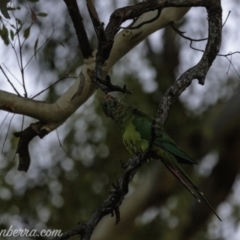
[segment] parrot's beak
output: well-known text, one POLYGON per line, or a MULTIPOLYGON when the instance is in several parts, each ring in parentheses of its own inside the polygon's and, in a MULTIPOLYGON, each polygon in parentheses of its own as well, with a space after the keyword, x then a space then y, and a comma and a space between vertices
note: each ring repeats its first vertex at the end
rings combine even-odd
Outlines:
POLYGON ((105 99, 115 99, 115 98, 108 94, 106 94, 104 98, 105 99))

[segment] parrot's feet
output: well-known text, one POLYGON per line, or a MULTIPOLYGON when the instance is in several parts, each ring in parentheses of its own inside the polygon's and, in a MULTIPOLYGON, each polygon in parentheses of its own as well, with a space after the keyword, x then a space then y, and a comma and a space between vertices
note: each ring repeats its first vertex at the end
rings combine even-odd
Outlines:
POLYGON ((111 213, 111 217, 116 217, 116 221, 115 224, 118 224, 120 221, 120 213, 119 206, 121 205, 123 198, 122 194, 122 190, 118 181, 117 182, 116 184, 112 184, 114 190, 110 191, 110 197, 109 199, 111 203, 109 207, 104 209, 106 211, 110 213, 111 213))
POLYGON ((114 211, 116 219, 115 224, 116 225, 120 222, 121 218, 120 217, 120 211, 118 206, 117 209, 116 207, 114 211))
POLYGON ((111 213, 111 217, 114 217, 115 215, 116 219, 115 224, 116 226, 120 221, 121 220, 120 216, 120 212, 119 207, 115 207, 113 211, 112 208, 106 209, 103 210, 111 213))
POLYGON ((120 160, 120 162, 121 168, 125 170, 126 168, 127 170, 127 163, 124 163, 123 160, 120 160))
POLYGON ((122 165, 121 165, 124 170, 126 170, 126 172, 128 172, 136 168, 137 166, 138 168, 139 162, 139 156, 135 155, 137 156, 132 157, 125 165, 122 161, 122 165))
POLYGON ((99 78, 97 78, 97 84, 98 88, 100 88, 106 95, 109 92, 114 92, 112 91, 120 92, 130 94, 133 92, 127 90, 126 85, 122 86, 124 87, 117 86, 119 85, 114 85, 111 83, 111 79, 109 75, 107 75, 105 79, 106 80, 103 80, 99 78))

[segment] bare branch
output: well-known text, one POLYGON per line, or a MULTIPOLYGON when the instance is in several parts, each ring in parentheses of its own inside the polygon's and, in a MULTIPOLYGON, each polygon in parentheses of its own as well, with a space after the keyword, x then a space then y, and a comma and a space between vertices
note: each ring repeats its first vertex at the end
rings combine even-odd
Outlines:
POLYGON ((17 149, 16 154, 19 154, 19 161, 18 170, 27 172, 28 169, 30 165, 30 155, 28 150, 28 146, 30 142, 37 134, 31 127, 29 127, 23 131, 13 133, 14 136, 20 138, 19 140, 17 149))
POLYGON ((67 7, 74 26, 78 38, 79 46, 80 48, 84 59, 86 59, 90 57, 92 57, 92 50, 86 33, 85 28, 83 24, 83 19, 79 10, 76 0, 64 0, 65 3, 67 7))
POLYGON ((122 29, 128 29, 132 30, 133 29, 137 29, 143 26, 143 25, 151 23, 158 19, 161 13, 161 9, 160 11, 158 8, 157 15, 151 19, 147 21, 145 21, 136 26, 132 26, 138 19, 137 17, 135 21, 134 19, 134 21, 130 26, 126 27, 119 27, 122 29))
POLYGON ((208 12, 209 32, 208 40, 205 51, 199 63, 182 74, 178 80, 174 82, 174 83, 169 89, 163 97, 159 105, 156 121, 163 125, 166 121, 171 105, 175 102, 178 97, 191 83, 195 79, 199 80, 199 84, 204 84, 207 73, 213 62, 218 54, 221 43, 222 25, 222 16, 221 18, 222 11, 220 1, 215 1, 211 7, 206 8, 208 12))
MULTIPOLYGON (((69 74, 76 70, 76 68, 75 68, 73 69, 72 69, 65 74, 64 75, 64 76, 60 78, 53 83, 51 84, 47 87, 42 90, 30 98, 33 99, 40 95, 44 92, 46 91, 61 81, 67 78, 70 78, 69 74)), ((72 76, 71 78, 73 78, 72 76)))
POLYGON ((129 160, 127 164, 124 166, 125 170, 122 176, 117 181, 113 186, 114 190, 111 191, 109 195, 100 207, 95 211, 87 222, 79 224, 76 228, 66 232, 60 237, 54 238, 54 240, 58 240, 67 239, 73 236, 77 235, 81 235, 81 240, 89 240, 91 236, 93 231, 101 219, 106 215, 111 214, 116 216, 116 225, 120 221, 119 208, 125 196, 128 192, 128 186, 131 181, 139 168, 148 160, 148 154, 147 152, 138 157, 135 157, 129 160))
POLYGON ((17 94, 18 96, 22 96, 20 94, 12 83, 3 69, 1 65, 0 64, 0 69, 6 78, 9 83, 17 94))
POLYGON ((99 31, 101 31, 101 29, 103 33, 103 27, 101 23, 95 7, 91 0, 87 0, 87 5, 88 11, 92 21, 95 31, 97 36, 99 37, 99 31))

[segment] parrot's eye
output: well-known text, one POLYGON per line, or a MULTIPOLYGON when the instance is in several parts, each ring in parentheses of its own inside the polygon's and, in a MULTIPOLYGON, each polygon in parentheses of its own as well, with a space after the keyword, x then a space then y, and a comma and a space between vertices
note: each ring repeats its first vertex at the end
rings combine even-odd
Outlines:
POLYGON ((108 106, 107 101, 103 100, 102 103, 102 108, 105 114, 108 116, 108 106))
POLYGON ((105 108, 107 108, 107 103, 105 101, 103 104, 104 109, 105 108))
POLYGON ((108 105, 106 101, 102 101, 101 106, 102 104, 102 108, 105 112, 108 108, 108 105))

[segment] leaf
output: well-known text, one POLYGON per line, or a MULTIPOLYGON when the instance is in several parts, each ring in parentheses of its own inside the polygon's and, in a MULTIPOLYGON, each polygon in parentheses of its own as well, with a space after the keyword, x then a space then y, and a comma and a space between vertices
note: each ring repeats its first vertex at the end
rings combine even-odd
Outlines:
POLYGON ((3 40, 6 46, 7 45, 9 44, 8 31, 8 30, 5 26, 4 24, 3 27, 0 31, 0 35, 3 40))
POLYGON ((38 39, 36 39, 34 46, 34 55, 36 59, 37 48, 38 46, 38 39))
POLYGON ((7 10, 9 11, 13 11, 17 9, 18 8, 12 7, 8 7, 7 10))
POLYGON ((17 31, 16 30, 15 35, 17 35, 20 31, 21 30, 23 25, 22 24, 21 20, 17 18, 16 19, 16 23, 17 21, 16 25, 17 31), (21 27, 18 26, 19 24, 20 26, 21 27))
POLYGON ((15 25, 11 24, 10 25, 12 28, 16 29, 15 25))
POLYGON ((14 34, 13 30, 10 30, 10 35, 12 41, 14 38, 14 34))
POLYGON ((64 49, 65 47, 65 46, 62 42, 58 41, 55 42, 59 43, 64 49))
POLYGON ((22 23, 20 19, 18 18, 16 18, 17 23, 22 26, 22 23))
POLYGON ((49 15, 47 13, 41 12, 37 14, 37 16, 42 17, 47 17, 49 15))
POLYGON ((31 25, 29 27, 25 29, 23 35, 26 40, 29 36, 30 34, 31 25))

